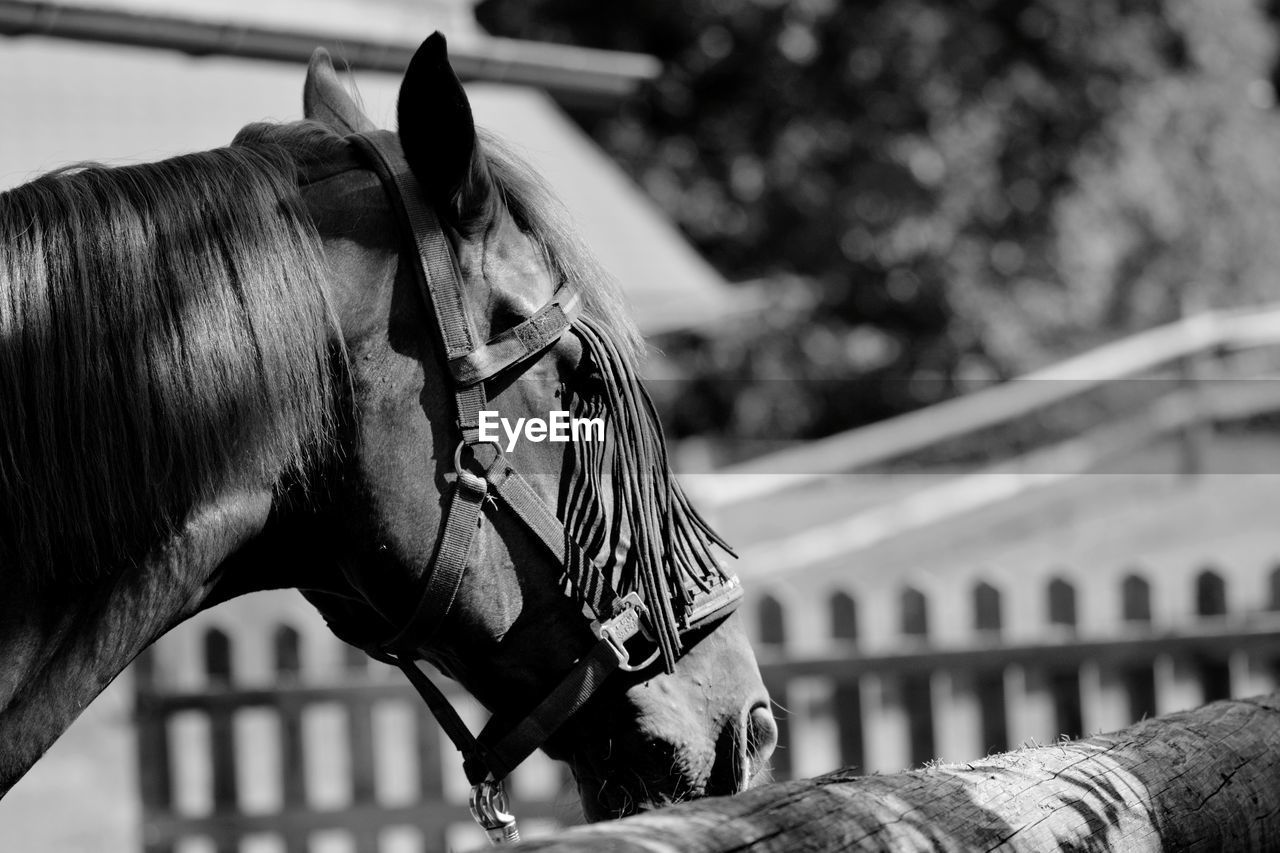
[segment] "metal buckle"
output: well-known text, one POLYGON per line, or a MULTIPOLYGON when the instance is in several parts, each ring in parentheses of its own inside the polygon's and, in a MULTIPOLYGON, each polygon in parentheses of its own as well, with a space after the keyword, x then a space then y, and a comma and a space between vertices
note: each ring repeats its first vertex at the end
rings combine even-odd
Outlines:
POLYGON ((469 803, 471 813, 475 821, 486 833, 491 846, 499 846, 514 843, 520 841, 520 833, 514 816, 507 811, 509 807, 503 783, 499 781, 488 779, 472 787, 469 803))
POLYGON ((644 623, 648 616, 648 611, 638 593, 632 592, 614 602, 614 616, 602 623, 593 621, 590 625, 597 637, 608 642, 618 658, 620 669, 627 672, 635 672, 645 669, 655 662, 661 654, 661 650, 657 649, 643 662, 636 664, 630 663, 630 653, 625 644, 638 634, 643 634, 646 638, 653 639, 644 623))

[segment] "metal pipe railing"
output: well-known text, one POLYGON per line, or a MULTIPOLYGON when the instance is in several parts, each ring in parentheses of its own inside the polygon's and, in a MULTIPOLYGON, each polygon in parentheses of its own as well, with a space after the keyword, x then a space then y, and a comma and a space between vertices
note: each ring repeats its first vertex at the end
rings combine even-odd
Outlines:
MULTIPOLYGON (((174 50, 196 56, 225 56, 305 64, 316 47, 326 47, 338 62, 357 69, 402 73, 424 33, 407 34, 404 42, 382 41, 339 33, 275 28, 253 24, 140 13, 63 3, 0 0, 0 36, 36 36, 174 50)), ((662 65, 652 56, 480 36, 454 38, 450 45, 450 61, 462 79, 516 83, 544 89, 565 106, 601 107, 616 103, 659 74, 662 65)))

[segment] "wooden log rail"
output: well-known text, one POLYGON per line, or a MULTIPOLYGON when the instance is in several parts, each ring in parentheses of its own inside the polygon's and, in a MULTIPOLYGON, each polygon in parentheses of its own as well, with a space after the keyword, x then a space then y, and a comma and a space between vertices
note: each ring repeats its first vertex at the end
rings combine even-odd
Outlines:
POLYGON ((1280 693, 1252 699, 1218 702, 1198 709, 1148 720, 1112 734, 1008 753, 966 764, 940 764, 896 775, 860 776, 846 770, 818 778, 763 786, 734 797, 710 798, 611 823, 568 830, 554 838, 525 843, 520 850, 566 853, 814 853, 825 851, 1153 851, 1260 851, 1280 849, 1280 693))

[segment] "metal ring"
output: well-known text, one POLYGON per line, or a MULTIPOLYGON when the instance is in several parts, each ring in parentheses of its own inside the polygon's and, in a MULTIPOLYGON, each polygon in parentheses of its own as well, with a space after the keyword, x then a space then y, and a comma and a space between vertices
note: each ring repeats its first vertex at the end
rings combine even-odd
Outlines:
POLYGON ((481 442, 469 443, 464 439, 459 442, 455 449, 453 462, 455 474, 460 476, 467 474, 481 477, 490 470, 503 455, 499 445, 488 442, 481 442), (480 473, 476 474, 465 467, 463 461, 463 451, 470 448, 472 454, 472 458, 480 467, 480 473), (482 464, 476 454, 476 447, 492 448, 493 458, 486 464, 482 464))

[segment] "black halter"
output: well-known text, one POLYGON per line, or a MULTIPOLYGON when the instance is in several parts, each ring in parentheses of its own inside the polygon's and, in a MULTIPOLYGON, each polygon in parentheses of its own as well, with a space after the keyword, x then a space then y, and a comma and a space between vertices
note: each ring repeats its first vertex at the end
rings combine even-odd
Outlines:
MULTIPOLYGON (((523 322, 479 344, 465 309, 461 278, 451 246, 408 165, 395 133, 380 131, 349 136, 362 151, 392 200, 402 229, 415 248, 414 274, 429 312, 435 317, 452 379, 460 441, 455 454, 455 482, 442 535, 416 610, 397 634, 382 644, 374 655, 402 669, 464 757, 465 772, 472 785, 472 813, 494 842, 518 839, 513 819, 507 812, 500 782, 581 707, 615 670, 643 670, 661 657, 669 670, 680 649, 661 644, 645 661, 633 662, 627 644, 638 635, 653 636, 653 607, 672 608, 634 591, 618 596, 605 578, 592 577, 593 596, 585 602, 596 614, 591 626, 599 640, 544 700, 512 727, 493 719, 478 736, 472 735, 443 694, 413 660, 417 649, 426 645, 450 611, 459 589, 473 539, 483 519, 482 507, 491 496, 522 520, 560 564, 585 560, 561 521, 495 445, 480 442, 480 412, 487 403, 484 382, 548 349, 577 322, 583 325, 576 292, 562 284, 550 301, 523 322)), ((727 616, 740 602, 742 591, 737 579, 721 570, 685 588, 677 630, 682 635, 727 616)), ((692 519, 719 543, 694 513, 692 519)), ((676 559, 677 550, 668 548, 665 558, 676 559)))

